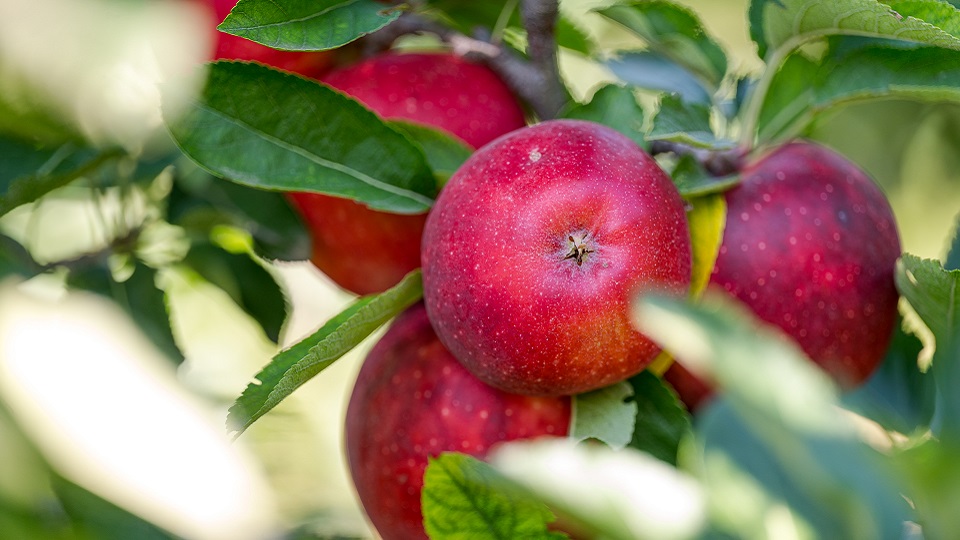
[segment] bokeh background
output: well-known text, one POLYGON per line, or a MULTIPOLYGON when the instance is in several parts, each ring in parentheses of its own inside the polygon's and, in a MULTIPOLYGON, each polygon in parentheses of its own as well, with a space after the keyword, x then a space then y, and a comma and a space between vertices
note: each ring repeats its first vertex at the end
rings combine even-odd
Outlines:
MULTIPOLYGON (((51 529, 31 525, 36 515, 56 522, 51 476, 61 493, 77 489, 74 504, 114 504, 189 538, 277 538, 287 536, 371 537, 345 471, 341 445, 344 408, 360 362, 376 335, 303 387, 233 443, 223 425, 227 408, 276 350, 257 325, 219 289, 186 272, 170 272, 161 276, 169 298, 175 333, 187 359, 178 369, 171 368, 126 316, 107 303, 82 295, 67 295, 55 277, 0 285, 0 538, 45 538, 51 529)), ((170 145, 158 118, 156 82, 181 73, 202 59, 211 45, 206 30, 217 22, 187 2, 99 0, 0 0, 0 92, 16 93, 24 76, 43 91, 18 100, 72 119, 93 139, 160 148, 170 145), (124 69, 101 70, 122 52, 124 69)), ((889 195, 898 219, 905 250, 926 257, 940 257, 951 235, 960 200, 960 106, 892 100, 844 107, 821 116, 809 135, 837 149, 873 175, 889 195)), ((103 222, 135 218, 145 210, 107 198, 93 204, 80 188, 70 187, 0 218, 0 231, 23 242, 38 260, 53 260, 95 248, 104 241, 103 222)), ((311 332, 353 300, 307 263, 275 265, 293 308, 281 341, 290 345, 311 332)), ((699 14, 709 31, 725 46, 736 73, 751 73, 762 67, 746 30, 746 0, 680 0, 699 14)), ((630 46, 628 34, 586 13, 602 1, 564 0, 564 11, 610 48, 630 46)), ((561 67, 576 97, 583 100, 612 75, 575 54, 564 54, 561 67)), ((179 248, 175 231, 156 230, 159 257, 174 256, 179 248)), ((150 537, 147 529, 117 532, 117 538, 150 537)))

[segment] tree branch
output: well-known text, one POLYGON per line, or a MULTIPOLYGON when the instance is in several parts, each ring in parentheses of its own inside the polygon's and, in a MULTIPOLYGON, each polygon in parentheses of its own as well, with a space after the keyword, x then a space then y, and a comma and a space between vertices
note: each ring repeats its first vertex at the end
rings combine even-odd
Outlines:
POLYGON ((743 166, 743 161, 746 154, 743 148, 738 147, 726 150, 712 150, 697 148, 677 142, 661 140, 651 141, 650 152, 653 155, 672 153, 678 156, 690 156, 703 166, 708 173, 715 177, 727 176, 738 172, 743 166))

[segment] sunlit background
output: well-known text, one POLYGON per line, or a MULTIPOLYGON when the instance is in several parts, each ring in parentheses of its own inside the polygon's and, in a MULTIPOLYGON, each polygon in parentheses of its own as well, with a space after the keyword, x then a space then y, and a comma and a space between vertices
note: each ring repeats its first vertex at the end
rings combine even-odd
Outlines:
MULTIPOLYGON (((270 538, 297 526, 325 535, 371 537, 343 466, 341 431, 346 400, 367 344, 335 363, 232 443, 223 425, 227 408, 277 349, 257 325, 221 291, 188 272, 168 271, 159 276, 169 296, 175 334, 187 358, 177 370, 143 337, 128 317, 109 303, 84 294, 66 294, 55 276, 23 283, 0 283, 0 507, 34 508, 50 498, 50 470, 67 485, 75 485, 184 537, 217 539, 270 538)), ((170 148, 158 109, 161 100, 190 94, 199 79, 193 69, 210 55, 212 16, 189 2, 98 0, 0 0, 0 93, 23 114, 33 109, 48 111, 34 118, 40 129, 51 116, 64 118, 90 141, 148 153, 170 148)), ((868 170, 889 194, 899 221, 905 250, 926 257, 941 257, 960 199, 960 153, 960 107, 892 101, 847 107, 819 121, 812 133, 868 170)), ((110 223, 141 219, 148 208, 107 199, 93 204, 81 186, 64 188, 39 204, 23 206, 0 219, 0 231, 23 242, 40 262, 63 259, 101 247, 110 223)), ((276 265, 293 309, 281 341, 289 345, 318 327, 352 300, 306 263, 276 265)), ((736 71, 749 72, 760 67, 745 24, 746 0, 686 0, 727 49, 736 71)), ((572 53, 563 56, 563 71, 578 98, 584 99, 609 74, 572 53)), ((155 229, 157 258, 182 256, 183 245, 177 230, 155 229)), ((582 14, 576 20, 609 44, 629 39, 627 34, 582 14)), ((601 2, 577 0, 563 4, 570 13, 582 13, 601 2)), ((6 528, 0 512, 0 538, 6 528)))

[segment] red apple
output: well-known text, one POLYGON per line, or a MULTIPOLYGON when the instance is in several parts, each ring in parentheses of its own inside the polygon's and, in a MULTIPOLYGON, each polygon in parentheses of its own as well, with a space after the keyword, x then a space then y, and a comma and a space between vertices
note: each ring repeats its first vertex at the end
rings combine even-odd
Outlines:
MULTIPOLYGON (((250 40, 215 30, 215 39, 216 47, 213 59, 241 60, 255 61, 284 70, 300 74, 309 78, 318 78, 332 66, 334 58, 332 52, 322 51, 284 51, 273 49, 250 40)), ((216 24, 221 23, 236 5, 239 0, 208 0, 212 4, 216 24)))
POLYGON ((571 406, 570 398, 540 398, 507 394, 482 383, 465 370, 441 344, 434 333, 422 304, 418 304, 399 316, 369 354, 360 372, 348 406, 346 418, 346 443, 349 468, 361 502, 371 521, 384 539, 426 538, 421 516, 421 491, 428 458, 446 451, 462 452, 481 458, 498 442, 542 436, 565 436, 569 429, 571 406))
POLYGON ((728 216, 722 243, 710 281, 746 304, 763 320, 778 327, 795 340, 807 355, 834 377, 841 385, 850 386, 863 382, 883 359, 896 322, 898 295, 894 283, 894 268, 901 251, 894 215, 882 191, 863 171, 835 152, 810 142, 798 142, 781 146, 744 169, 741 184, 726 193, 728 216))
POLYGON ((481 380, 510 392, 534 395, 570 395, 606 386, 642 371, 660 351, 654 343, 631 327, 629 302, 641 288, 681 293, 690 285, 691 251, 684 204, 672 182, 651 157, 628 138, 605 126, 585 121, 556 120, 515 131, 480 149, 458 170, 441 193, 427 220, 422 249, 423 282, 427 309, 439 337, 452 353, 481 380))
POLYGON ((712 386, 690 372, 680 363, 675 361, 662 376, 663 380, 671 385, 679 398, 690 412, 695 412, 705 405, 714 394, 714 390, 712 386))
MULTIPOLYGON (((523 111, 508 89, 490 69, 447 54, 394 54, 388 53, 330 73, 322 81, 357 99, 384 118, 405 120, 441 129, 459 138, 472 147, 478 147, 501 135, 525 125, 523 111)), ((290 196, 305 219, 313 235, 314 248, 312 260, 317 267, 342 287, 358 294, 377 293, 395 285, 406 273, 420 266, 419 250, 425 215, 399 215, 375 211, 351 200, 312 193, 297 193, 290 196)))

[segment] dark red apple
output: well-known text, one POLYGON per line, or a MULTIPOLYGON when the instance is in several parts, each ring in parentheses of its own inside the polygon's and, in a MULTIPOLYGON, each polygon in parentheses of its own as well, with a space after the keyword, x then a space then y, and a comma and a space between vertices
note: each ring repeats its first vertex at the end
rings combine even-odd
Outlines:
POLYGON ((439 337, 452 353, 479 379, 510 392, 534 395, 570 395, 609 385, 642 371, 660 351, 654 343, 631 327, 629 302, 641 288, 679 293, 688 289, 691 267, 691 251, 684 204, 672 182, 651 157, 628 138, 605 126, 585 121, 554 120, 516 131, 480 149, 458 170, 441 193, 427 220, 422 249, 423 282, 427 309, 439 337))
MULTIPOLYGON (((508 89, 490 69, 447 54, 396 54, 388 53, 330 73, 322 81, 357 99, 384 118, 405 120, 441 129, 459 138, 472 147, 478 147, 501 135, 525 125, 523 111, 508 89)), ((352 200, 311 193, 291 194, 294 204, 301 212, 313 235, 314 248, 312 260, 317 267, 343 288, 359 294, 380 292, 396 284, 406 273, 420 266, 419 250, 425 215, 400 215, 374 211, 352 200)))
POLYGON ((680 363, 675 361, 662 376, 663 380, 671 385, 679 398, 690 412, 695 412, 705 405, 714 394, 714 390, 712 386, 690 372, 680 363))
MULTIPOLYGON (((215 30, 215 47, 214 59, 255 61, 284 70, 300 74, 309 78, 318 78, 331 68, 334 57, 331 52, 323 51, 284 51, 273 49, 250 40, 215 30)), ((236 5, 239 0, 208 0, 212 5, 216 24, 221 23, 236 5)))
POLYGON ((863 171, 843 157, 825 147, 807 142, 797 142, 779 147, 744 169, 741 184, 725 194, 728 217, 723 239, 710 281, 749 306, 761 319, 782 329, 816 362, 846 387, 863 382, 882 360, 896 323, 898 295, 894 283, 894 268, 901 251, 894 215, 883 192, 863 171))
POLYGON ((437 339, 422 304, 417 304, 399 316, 369 354, 360 372, 348 406, 346 418, 346 443, 349 468, 361 502, 371 521, 384 539, 426 538, 421 516, 421 491, 428 458, 446 451, 456 451, 482 458, 498 442, 542 436, 565 436, 569 429, 571 406, 570 398, 540 398, 507 394, 482 383, 461 366, 437 339))

